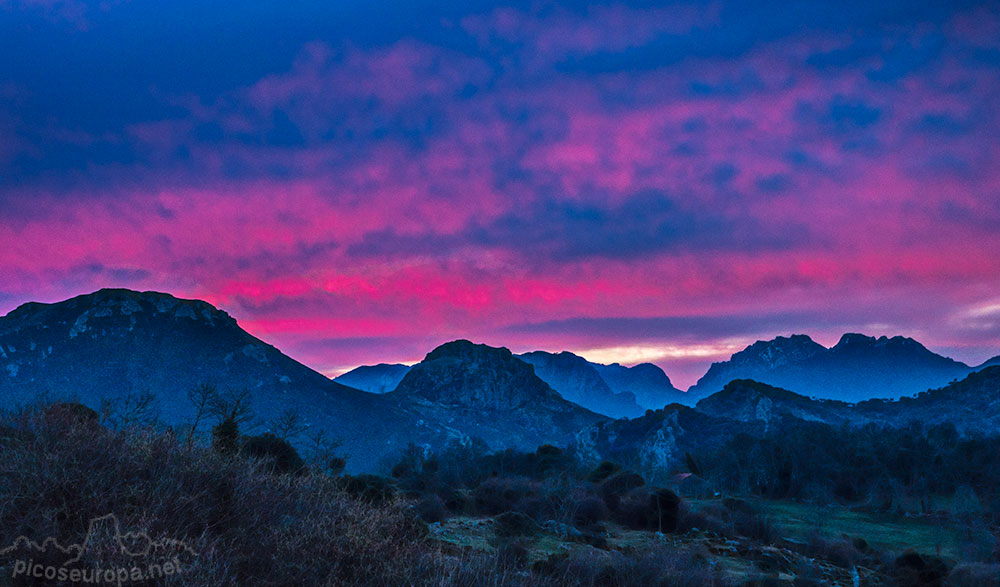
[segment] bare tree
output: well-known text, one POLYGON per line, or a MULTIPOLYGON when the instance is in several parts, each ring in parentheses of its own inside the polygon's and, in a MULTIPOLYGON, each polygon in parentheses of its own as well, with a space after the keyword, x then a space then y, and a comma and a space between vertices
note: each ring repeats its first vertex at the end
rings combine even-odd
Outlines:
POLYGON ((336 454, 342 444, 342 440, 338 438, 329 438, 323 430, 317 430, 307 433, 307 459, 311 467, 316 470, 327 472, 333 475, 337 475, 343 470, 346 460, 336 454))
POLYGON ((149 426, 155 424, 158 419, 158 415, 155 405, 155 394, 147 390, 140 392, 130 390, 123 395, 113 398, 101 398, 99 412, 102 423, 110 426, 115 429, 120 430, 136 426, 149 426))
POLYGON ((271 422, 270 427, 274 435, 283 440, 287 441, 298 437, 306 428, 298 412, 290 408, 284 411, 271 422))
POLYGON ((201 383, 188 391, 187 395, 189 402, 195 410, 195 414, 189 428, 186 441, 189 451, 192 446, 194 437, 197 433, 197 429, 202 420, 208 417, 213 406, 218 403, 218 391, 215 385, 207 383, 201 383))
POLYGON ((252 416, 250 390, 245 388, 241 390, 231 389, 225 392, 220 392, 215 395, 210 402, 209 411, 219 422, 231 421, 237 424, 249 422, 252 416))

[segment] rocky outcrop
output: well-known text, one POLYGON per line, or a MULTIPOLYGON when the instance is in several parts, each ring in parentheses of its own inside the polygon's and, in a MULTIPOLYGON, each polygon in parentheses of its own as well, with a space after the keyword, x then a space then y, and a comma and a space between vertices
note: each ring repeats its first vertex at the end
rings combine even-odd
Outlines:
POLYGON ((423 361, 413 366, 393 392, 386 395, 405 409, 431 421, 441 421, 471 437, 478 437, 495 448, 514 447, 532 449, 543 443, 566 444, 576 431, 607 418, 566 400, 535 374, 533 367, 514 356, 509 350, 458 340, 440 346, 429 353, 423 361))

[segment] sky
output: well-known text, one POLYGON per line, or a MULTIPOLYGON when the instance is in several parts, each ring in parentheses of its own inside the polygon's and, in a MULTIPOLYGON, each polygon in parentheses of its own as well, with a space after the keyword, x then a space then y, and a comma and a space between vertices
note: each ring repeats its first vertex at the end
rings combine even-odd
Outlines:
POLYGON ((602 362, 655 362, 682 388, 692 384, 709 366, 757 339, 802 332, 829 346, 845 332, 913 336, 933 350, 976 365, 1000 350, 1000 2, 842 1, 565 3, 248 1, 0 0, 0 315, 27 301, 55 301, 104 287, 156 290, 208 301, 228 311, 247 330, 315 369, 331 375, 360 364, 416 361, 442 341, 465 338, 522 351, 567 349, 602 362))

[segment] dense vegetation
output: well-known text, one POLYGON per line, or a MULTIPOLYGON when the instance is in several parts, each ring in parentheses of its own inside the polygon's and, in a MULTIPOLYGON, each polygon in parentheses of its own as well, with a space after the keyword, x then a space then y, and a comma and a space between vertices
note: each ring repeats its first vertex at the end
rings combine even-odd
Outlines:
MULTIPOLYGON (((81 542, 91 520, 113 512, 125 530, 181 541, 191 550, 179 553, 184 572, 153 582, 179 585, 721 585, 793 576, 795 585, 817 585, 859 577, 863 584, 941 585, 987 585, 999 583, 996 487, 1000 487, 1000 441, 990 438, 960 438, 952 427, 888 429, 877 428, 841 429, 815 423, 787 422, 761 437, 737 436, 723 447, 690 454, 672 487, 652 486, 643 475, 612 462, 587 463, 568 450, 546 445, 535 450, 490 452, 481 442, 456 443, 436 453, 413 445, 386 467, 385 475, 343 475, 344 461, 329 443, 316 442, 301 454, 288 440, 304 432, 291 415, 281 416, 261 435, 243 434, 249 410, 239 397, 209 396, 201 436, 198 423, 180 432, 161 427, 152 420, 62 403, 5 414, 0 425, 0 547, 15 544, 16 537, 55 538, 63 545, 81 542), (861 536, 812 536, 795 540, 766 500, 794 500, 881 512, 886 521, 903 514, 935 515, 942 524, 964 519, 976 547, 956 556, 876 548, 861 536)), ((135 563, 110 538, 97 536, 80 562, 101 568, 135 563)), ((17 555, 57 564, 61 553, 16 552, 0 559, 0 586, 10 580, 17 555)), ((41 579, 14 577, 13 585, 47 584, 41 579)))
MULTIPOLYGON (((546 470, 568 471, 569 462, 557 448, 545 448, 531 455, 507 456, 538 474, 531 478, 489 478, 472 493, 443 503, 445 510, 494 513, 498 554, 446 547, 433 539, 426 520, 436 517, 431 496, 445 491, 440 479, 432 480, 434 464, 413 450, 396 469, 396 478, 337 475, 343 462, 330 466, 310 458, 302 459, 287 441, 275 435, 243 436, 233 418, 223 418, 213 426, 211 442, 198 441, 147 422, 113 427, 96 412, 78 404, 54 404, 3 415, 0 427, 0 545, 16 545, 19 535, 40 543, 50 536, 63 546, 82 542, 92 520, 114 513, 124 531, 181 541, 197 555, 179 552, 183 572, 154 582, 178 585, 471 585, 676 584, 675 579, 695 585, 712 580, 704 564, 681 552, 650 548, 635 557, 609 553, 605 558, 562 557, 529 567, 521 539, 541 531, 534 519, 506 505, 533 496, 543 517, 577 498, 568 488, 543 479, 546 470)), ((18 557, 58 566, 67 556, 52 549, 40 552, 23 545, 0 560, 0 584, 30 585, 47 584, 44 580, 11 575, 18 557)), ((102 569, 135 564, 135 560, 122 553, 114 535, 93 537, 80 564, 102 569)), ((677 521, 651 517, 651 503, 676 515, 676 495, 646 491, 630 512, 635 524, 651 528, 677 521)), ((593 521, 605 516, 601 505, 593 521)))
POLYGON ((1000 512, 1000 437, 960 437, 953 424, 945 424, 926 429, 918 424, 899 428, 874 426, 836 428, 820 423, 789 420, 759 438, 740 433, 720 449, 698 454, 698 463, 718 490, 729 493, 752 494, 775 499, 795 499, 829 503, 866 504, 879 509, 904 513, 931 513, 942 498, 955 499, 956 512, 995 516, 1000 512))

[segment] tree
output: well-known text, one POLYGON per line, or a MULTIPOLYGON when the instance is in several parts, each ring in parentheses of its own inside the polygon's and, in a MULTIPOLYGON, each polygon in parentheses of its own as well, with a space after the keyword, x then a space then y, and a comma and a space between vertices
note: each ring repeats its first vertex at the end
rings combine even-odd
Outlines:
POLYGON ((276 437, 286 441, 297 438, 306 428, 306 425, 302 421, 300 415, 294 409, 287 409, 272 421, 270 427, 276 437))
POLYGON ((342 440, 338 438, 328 438, 324 430, 316 430, 307 434, 306 446, 308 447, 306 460, 313 470, 326 472, 332 476, 336 476, 343 472, 346 466, 346 458, 337 455, 336 452, 342 444, 342 440))
POLYGON ((186 442, 189 451, 192 446, 193 440, 200 422, 209 415, 212 407, 218 403, 218 391, 215 385, 206 383, 201 383, 188 391, 187 395, 189 402, 195 410, 195 414, 192 422, 188 430, 186 442))
POLYGON ((250 389, 232 390, 218 393, 212 397, 209 407, 209 413, 216 417, 219 422, 223 422, 229 420, 238 425, 249 422, 252 416, 250 389))
POLYGON ((131 389, 123 395, 115 398, 101 398, 100 406, 101 423, 118 430, 139 426, 149 426, 155 423, 158 417, 155 405, 155 394, 147 390, 139 393, 131 389))

